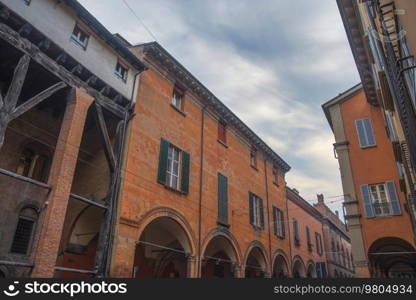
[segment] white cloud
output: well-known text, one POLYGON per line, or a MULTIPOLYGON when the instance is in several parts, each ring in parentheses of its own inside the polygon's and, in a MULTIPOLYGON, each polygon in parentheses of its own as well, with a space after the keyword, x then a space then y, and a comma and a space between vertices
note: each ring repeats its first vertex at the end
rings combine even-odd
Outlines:
MULTIPOLYGON (((331 91, 340 92, 358 78, 335 1, 330 0, 320 1, 242 1, 169 1, 165 0, 139 1, 127 0, 131 6, 159 40, 162 45, 244 121, 280 155, 294 167, 287 175, 289 185, 297 188, 306 199, 315 199, 316 192, 331 196, 342 194, 338 165, 333 156, 332 148, 333 138, 320 107, 331 91)), ((134 44, 153 39, 120 0, 108 0, 99 4, 93 0, 80 0, 86 7, 113 32, 119 32, 134 44)))

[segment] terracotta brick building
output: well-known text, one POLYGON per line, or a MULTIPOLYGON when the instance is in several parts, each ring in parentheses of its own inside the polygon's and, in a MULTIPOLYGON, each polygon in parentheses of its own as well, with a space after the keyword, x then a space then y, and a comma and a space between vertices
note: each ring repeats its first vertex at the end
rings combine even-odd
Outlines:
MULTIPOLYGON (((318 193, 317 198, 318 202, 312 205, 321 213, 323 222, 323 243, 326 250, 325 254, 327 265, 328 277, 337 278, 354 277, 355 273, 354 272, 353 256, 351 250, 351 241, 347 227, 341 220, 339 215, 339 211, 335 211, 335 214, 327 205, 324 199, 324 195, 318 193)), ((334 201, 338 201, 338 199, 334 201)))
POLYGON ((2 214, 0 220, 0 276, 67 277, 111 276, 116 277, 324 277, 328 275, 323 237, 324 215, 286 186, 285 176, 290 166, 264 142, 172 56, 156 42, 132 46, 119 35, 112 35, 87 11, 75 0, 65 0, 56 4, 51 0, 28 1, 0 0, 0 64, 4 67, 0 79, 0 178, 2 214), (51 29, 50 23, 37 16, 48 12, 58 19, 59 27, 51 29), (299 219, 300 246, 294 242, 293 219, 299 219), (306 228, 310 231, 310 243, 307 237, 306 228))
POLYGON ((368 102, 362 85, 358 84, 350 89, 324 104, 323 108, 334 133, 336 142, 334 146, 339 164, 344 192, 345 202, 346 218, 352 242, 352 249, 357 277, 414 277, 416 272, 415 265, 415 244, 414 233, 412 229, 412 218, 405 194, 405 184, 402 171, 402 161, 397 161, 392 144, 397 135, 388 124, 389 116, 385 116, 383 111, 378 105, 368 102))

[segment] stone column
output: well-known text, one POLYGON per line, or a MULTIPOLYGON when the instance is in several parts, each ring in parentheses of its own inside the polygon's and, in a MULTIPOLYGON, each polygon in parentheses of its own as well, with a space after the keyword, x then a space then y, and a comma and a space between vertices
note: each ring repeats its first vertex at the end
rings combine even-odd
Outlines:
POLYGON ((86 118, 89 107, 94 100, 82 90, 78 89, 73 89, 70 93, 60 131, 50 171, 48 183, 52 188, 47 201, 47 206, 43 213, 38 245, 33 255, 34 267, 32 273, 32 277, 53 277, 57 257, 67 208, 78 156, 79 149, 83 133, 86 118))
POLYGON ((193 255, 187 255, 187 277, 190 278, 197 278, 198 274, 197 273, 197 260, 195 256, 193 255))

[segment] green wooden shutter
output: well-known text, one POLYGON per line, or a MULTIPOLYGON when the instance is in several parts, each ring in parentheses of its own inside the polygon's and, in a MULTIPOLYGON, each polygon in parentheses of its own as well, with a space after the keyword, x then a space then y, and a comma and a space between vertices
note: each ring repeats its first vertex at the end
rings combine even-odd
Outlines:
POLYGON ((375 217, 375 215, 372 203, 371 202, 369 190, 369 186, 367 185, 361 185, 361 189, 363 204, 365 213, 367 218, 371 218, 375 217))
POLYGON ((401 212, 399 200, 396 192, 395 185, 393 181, 388 181, 390 182, 386 182, 386 184, 390 201, 392 209, 392 214, 395 215, 401 215, 401 212))
POLYGON ((278 218, 277 216, 278 212, 276 207, 273 207, 273 217, 274 231, 275 235, 278 235, 278 226, 277 222, 278 218))
POLYGON ((264 215, 263 204, 263 200, 261 199, 259 199, 259 203, 260 217, 260 225, 263 230, 264 228, 264 215))
POLYGON ((157 181, 162 184, 166 184, 166 172, 168 161, 169 142, 166 139, 162 138, 160 144, 159 163, 157 181))
POLYGON ((281 237, 284 238, 285 236, 285 224, 283 211, 280 211, 280 215, 281 227, 281 237))
POLYGON ((182 176, 181 181, 182 179, 181 186, 181 190, 182 194, 188 194, 189 190, 189 179, 190 159, 190 154, 184 151, 182 151, 182 176))
POLYGON ((250 191, 249 193, 249 218, 250 224, 254 225, 254 196, 250 191))
POLYGON ((221 223, 226 224, 228 224, 228 182, 227 177, 219 173, 218 174, 218 219, 221 223))

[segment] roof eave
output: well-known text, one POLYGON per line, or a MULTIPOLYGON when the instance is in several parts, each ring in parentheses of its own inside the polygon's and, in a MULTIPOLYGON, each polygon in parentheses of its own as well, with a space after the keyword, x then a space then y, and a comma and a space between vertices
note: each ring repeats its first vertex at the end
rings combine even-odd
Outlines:
POLYGON ((358 71, 362 83, 366 94, 367 101, 372 105, 377 106, 378 102, 376 90, 371 73, 371 64, 365 51, 365 45, 363 41, 363 34, 359 13, 358 14, 355 1, 347 0, 337 0, 338 6, 347 36, 358 71))

